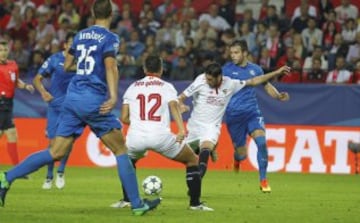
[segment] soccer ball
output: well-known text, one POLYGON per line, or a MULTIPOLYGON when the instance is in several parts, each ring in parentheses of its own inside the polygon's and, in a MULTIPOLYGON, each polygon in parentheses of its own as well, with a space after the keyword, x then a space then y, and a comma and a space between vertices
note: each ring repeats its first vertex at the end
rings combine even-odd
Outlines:
POLYGON ((162 190, 162 182, 160 178, 152 175, 147 177, 143 180, 142 185, 144 192, 147 195, 158 195, 162 190))

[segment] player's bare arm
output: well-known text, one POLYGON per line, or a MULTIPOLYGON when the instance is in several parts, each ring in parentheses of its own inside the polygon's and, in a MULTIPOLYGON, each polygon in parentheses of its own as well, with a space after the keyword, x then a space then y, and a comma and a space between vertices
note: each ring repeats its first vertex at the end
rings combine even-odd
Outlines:
POLYGON ((46 89, 42 83, 43 77, 42 75, 38 74, 34 77, 33 82, 33 84, 35 88, 41 95, 42 99, 46 102, 52 101, 53 97, 46 89))
POLYGON ((20 89, 24 89, 30 92, 31 93, 35 92, 34 91, 34 89, 33 85, 29 84, 27 84, 20 79, 18 79, 17 82, 17 87, 20 89))
POLYGON ((105 114, 110 112, 114 107, 117 101, 118 93, 118 83, 119 77, 117 65, 116 60, 114 57, 106 57, 104 63, 105 61, 106 74, 106 78, 108 87, 109 95, 109 99, 102 104, 100 108, 100 114, 105 114))
POLYGON ((185 93, 184 95, 183 93, 179 95, 178 99, 180 111, 181 114, 185 112, 188 112, 190 109, 190 107, 184 104, 184 100, 185 101, 187 97, 186 98, 185 93))
POLYGON ((170 101, 169 104, 170 111, 172 116, 175 121, 176 124, 178 128, 177 139, 178 142, 180 142, 185 138, 186 132, 183 122, 179 106, 179 103, 176 101, 170 101))
POLYGON ((256 86, 265 82, 273 78, 284 74, 288 74, 290 72, 291 68, 287 66, 284 66, 272 72, 268 73, 267 74, 255 77, 248 80, 246 80, 246 85, 249 86, 256 86))
POLYGON ((286 92, 280 92, 269 82, 265 84, 264 88, 268 95, 270 95, 272 98, 277 99, 281 101, 288 101, 290 98, 289 94, 286 92))
POLYGON ((121 114, 121 118, 120 118, 122 123, 125 124, 130 125, 130 111, 129 104, 124 104, 122 105, 121 114))

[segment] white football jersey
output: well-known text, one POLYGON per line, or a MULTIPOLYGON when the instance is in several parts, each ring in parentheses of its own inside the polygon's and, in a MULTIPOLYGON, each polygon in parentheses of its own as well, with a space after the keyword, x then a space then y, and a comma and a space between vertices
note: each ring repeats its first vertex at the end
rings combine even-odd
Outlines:
POLYGON ((126 91, 123 97, 123 104, 128 104, 130 109, 130 124, 129 131, 144 132, 142 133, 151 132, 170 132, 170 116, 168 102, 177 100, 177 91, 171 83, 165 81, 160 78, 152 76, 147 76, 131 84, 126 91))
POLYGON ((209 125, 220 126, 226 107, 230 100, 233 94, 245 87, 246 83, 245 81, 237 80, 224 76, 221 84, 219 88, 212 88, 206 83, 206 79, 205 74, 201 74, 195 79, 193 83, 184 90, 183 94, 188 97, 193 96, 193 109, 191 113, 190 117, 187 124, 192 126, 199 125, 209 125))

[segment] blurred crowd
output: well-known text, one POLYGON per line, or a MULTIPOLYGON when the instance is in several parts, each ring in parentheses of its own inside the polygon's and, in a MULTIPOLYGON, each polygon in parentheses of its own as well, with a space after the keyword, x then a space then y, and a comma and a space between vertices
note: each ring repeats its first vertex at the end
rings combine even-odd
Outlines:
MULTIPOLYGON (((290 83, 331 83, 360 84, 360 20, 358 7, 349 0, 341 0, 339 5, 334 5, 331 0, 301 0, 290 17, 283 8, 278 8, 268 0, 262 0, 259 16, 254 16, 253 8, 245 8, 241 14, 235 13, 236 6, 244 1, 217 0, 209 4, 206 11, 200 12, 193 6, 193 0, 184 0, 180 6, 169 0, 164 0, 155 6, 150 0, 144 0, 140 13, 134 13, 129 0, 118 4, 113 3, 113 20, 110 28, 119 35, 121 42, 117 56, 121 78, 126 79, 134 79, 143 76, 142 63, 148 54, 159 53, 164 60, 164 78, 171 80, 191 80, 201 73, 206 65, 214 61, 223 64, 230 60, 228 45, 236 39, 247 40, 251 61, 258 64, 267 72, 285 64, 293 68, 292 73, 275 81, 290 83)), ((11 52, 9 57, 17 62, 21 71, 21 77, 34 77, 39 67, 49 55, 61 50, 67 32, 85 28, 94 23, 91 14, 91 0, 83 0, 80 4, 70 0, 44 0, 38 6, 30 0, 3 0, 0 6, 0 31, 2 36, 11 42, 11 52)))

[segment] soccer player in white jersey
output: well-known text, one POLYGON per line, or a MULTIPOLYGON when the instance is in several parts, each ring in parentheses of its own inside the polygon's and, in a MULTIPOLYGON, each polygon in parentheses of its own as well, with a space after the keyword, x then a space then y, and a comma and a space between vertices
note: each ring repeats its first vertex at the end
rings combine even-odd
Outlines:
POLYGON ((201 178, 205 175, 207 169, 207 165, 210 153, 214 150, 218 141, 222 120, 226 107, 232 96, 234 94, 246 86, 255 86, 264 83, 272 78, 283 74, 287 74, 290 70, 290 67, 284 66, 273 72, 246 80, 236 80, 222 75, 222 66, 216 63, 214 63, 207 66, 204 74, 199 75, 184 91, 178 98, 183 112, 188 109, 183 103, 187 97, 193 96, 193 109, 187 124, 188 134, 186 142, 194 146, 199 148, 199 167, 201 178))
MULTIPOLYGON (((163 73, 162 60, 159 56, 151 55, 146 58, 144 65, 144 71, 146 76, 130 85, 123 97, 123 103, 121 113, 121 119, 124 124, 130 124, 126 138, 126 144, 128 149, 128 153, 134 163, 145 155, 146 151, 150 149, 168 158, 186 165, 186 182, 188 187, 190 198, 190 210, 201 211, 213 211, 213 209, 206 206, 200 202, 201 188, 201 180, 199 170, 197 157, 190 147, 184 141, 186 130, 182 118, 177 98, 177 92, 172 84, 161 79, 162 71, 163 73), (178 132, 176 135, 170 131, 170 112, 178 128, 178 132)), ((124 200, 128 199, 124 193, 124 200)))

